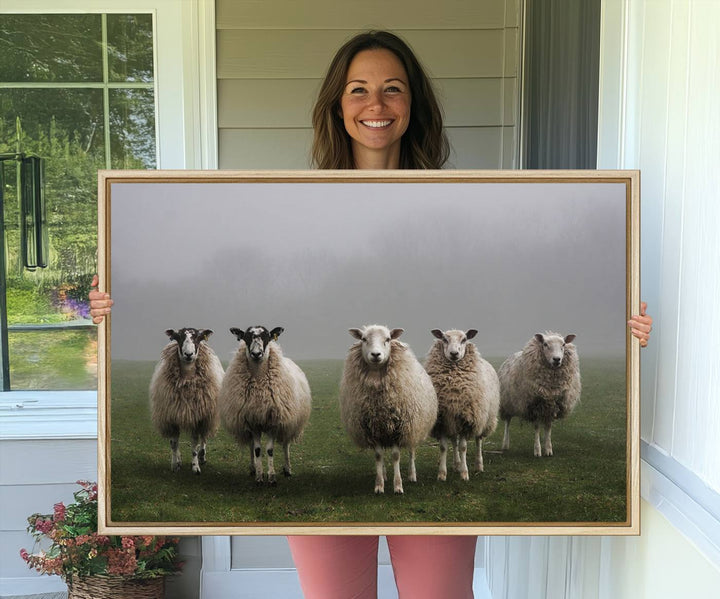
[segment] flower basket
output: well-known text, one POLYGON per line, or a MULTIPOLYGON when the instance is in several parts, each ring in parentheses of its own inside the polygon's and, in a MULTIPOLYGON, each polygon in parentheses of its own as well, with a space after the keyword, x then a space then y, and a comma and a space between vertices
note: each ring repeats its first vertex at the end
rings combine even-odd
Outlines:
POLYGON ((178 539, 161 536, 108 536, 97 533, 98 502, 97 497, 97 484, 86 481, 77 481, 82 488, 73 494, 76 501, 66 506, 62 503, 55 504, 53 514, 32 514, 28 519, 28 531, 35 539, 33 553, 21 548, 20 556, 31 568, 42 574, 61 576, 68 586, 69 599, 163 599, 165 577, 181 571, 182 565, 178 557, 178 539))
POLYGON ((91 576, 83 578, 76 578, 68 583, 68 599, 164 599, 165 577, 160 577, 145 579, 136 579, 118 576, 91 576))

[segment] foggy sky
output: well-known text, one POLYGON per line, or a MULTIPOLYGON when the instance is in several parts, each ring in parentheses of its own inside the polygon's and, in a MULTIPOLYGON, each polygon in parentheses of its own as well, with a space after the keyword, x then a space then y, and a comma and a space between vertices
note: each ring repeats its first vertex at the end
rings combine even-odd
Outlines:
POLYGON ((215 330, 209 342, 224 362, 238 345, 227 329, 261 324, 286 328, 279 342, 291 358, 342 358, 353 341, 346 329, 376 323, 406 329, 402 339, 422 358, 432 343, 431 328, 478 328, 475 343, 484 356, 499 357, 520 349, 531 335, 548 329, 575 334, 579 354, 625 354, 625 188, 623 184, 589 183, 498 184, 494 183, 312 183, 113 183, 111 213, 112 359, 155 360, 168 340, 163 330, 188 326, 215 330))

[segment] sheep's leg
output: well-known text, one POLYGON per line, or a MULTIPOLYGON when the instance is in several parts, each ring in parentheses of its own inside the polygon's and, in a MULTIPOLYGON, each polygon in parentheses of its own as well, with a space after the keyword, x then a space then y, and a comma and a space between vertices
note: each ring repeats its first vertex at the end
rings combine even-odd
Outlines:
POLYGON ((201 444, 199 449, 198 454, 199 465, 201 466, 205 464, 207 460, 206 457, 207 454, 206 449, 206 441, 205 437, 201 436, 200 438, 201 444))
POLYGON ((290 445, 288 441, 283 444, 284 455, 284 459, 283 472, 286 477, 290 477, 292 474, 290 462, 290 445))
POLYGON ((255 472, 255 477, 256 483, 261 484, 263 481, 262 451, 261 442, 261 434, 254 434, 253 437, 254 466, 255 472))
POLYGON ((469 476, 467 464, 467 439, 462 436, 459 439, 460 466, 460 469, 459 469, 462 480, 469 480, 469 476))
POLYGON ((170 438, 171 458, 171 472, 179 472, 181 465, 181 457, 179 447, 179 434, 170 438))
POLYGON ((410 459, 409 482, 417 482, 416 468, 415 463, 415 448, 411 447, 409 451, 410 453, 410 459))
POLYGON ((256 473, 254 453, 254 446, 252 442, 249 445, 249 455, 250 463, 249 472, 250 476, 254 477, 256 473))
POLYGON ((392 446, 392 456, 394 475, 394 492, 397 494, 403 494, 402 480, 401 476, 400 467, 400 450, 398 446, 392 446))
POLYGON ((439 465, 437 479, 441 481, 445 481, 447 477, 447 458, 448 440, 446 436, 441 436, 439 441, 440 451, 439 465))
POLYGON ((200 474, 201 472, 199 461, 199 456, 203 443, 202 438, 196 433, 192 433, 192 472, 196 474, 200 474))
POLYGON ((509 430, 511 418, 508 418, 505 422, 503 442, 502 443, 502 450, 504 451, 509 449, 510 445, 510 430, 509 430))
POLYGON ((544 446, 544 452, 546 456, 553 456, 553 452, 551 440, 551 433, 552 421, 545 423, 545 427, 544 446))
POLYGON ((540 423, 535 421, 534 426, 535 430, 534 449, 534 457, 542 457, 540 438, 540 423))
POLYGON ((378 446, 375 449, 376 471, 376 475, 375 488, 374 490, 376 494, 380 494, 384 493, 385 468, 384 466, 383 451, 382 447, 378 446))
POLYGON ((482 449, 483 445, 483 440, 482 436, 476 436, 476 456, 475 467, 477 472, 484 472, 484 466, 482 449))
POLYGON ((273 437, 269 437, 266 445, 266 449, 268 462, 268 481, 271 485, 275 485, 277 483, 276 479, 276 475, 274 467, 274 441, 273 437))
POLYGON ((456 472, 461 472, 461 461, 459 449, 460 439, 459 435, 455 435, 453 442, 453 462, 454 468, 456 472))

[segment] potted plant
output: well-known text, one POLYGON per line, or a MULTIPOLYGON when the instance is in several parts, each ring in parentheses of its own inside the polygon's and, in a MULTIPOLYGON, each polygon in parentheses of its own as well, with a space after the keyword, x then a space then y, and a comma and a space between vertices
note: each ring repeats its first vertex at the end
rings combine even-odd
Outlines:
POLYGON ((178 560, 178 539, 159 536, 110 536, 97 534, 97 483, 78 481, 81 489, 74 493, 75 502, 66 506, 62 503, 55 504, 53 514, 34 514, 28 517, 28 532, 36 539, 32 554, 22 548, 20 554, 30 567, 43 574, 58 575, 68 584, 68 599, 95 599, 99 597, 109 597, 125 599, 163 599, 165 576, 181 571, 182 564, 178 560))

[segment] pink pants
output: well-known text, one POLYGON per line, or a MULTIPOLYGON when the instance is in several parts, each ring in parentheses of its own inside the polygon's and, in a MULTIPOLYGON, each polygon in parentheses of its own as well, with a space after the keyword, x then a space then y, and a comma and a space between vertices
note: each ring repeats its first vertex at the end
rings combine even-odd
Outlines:
MULTIPOLYGON (((387 538, 399 599, 473 599, 472 589, 476 536, 407 536, 387 536, 387 538)), ((377 566, 378 536, 288 536, 289 544, 299 576, 305 599, 375 599, 377 595, 377 566)))

